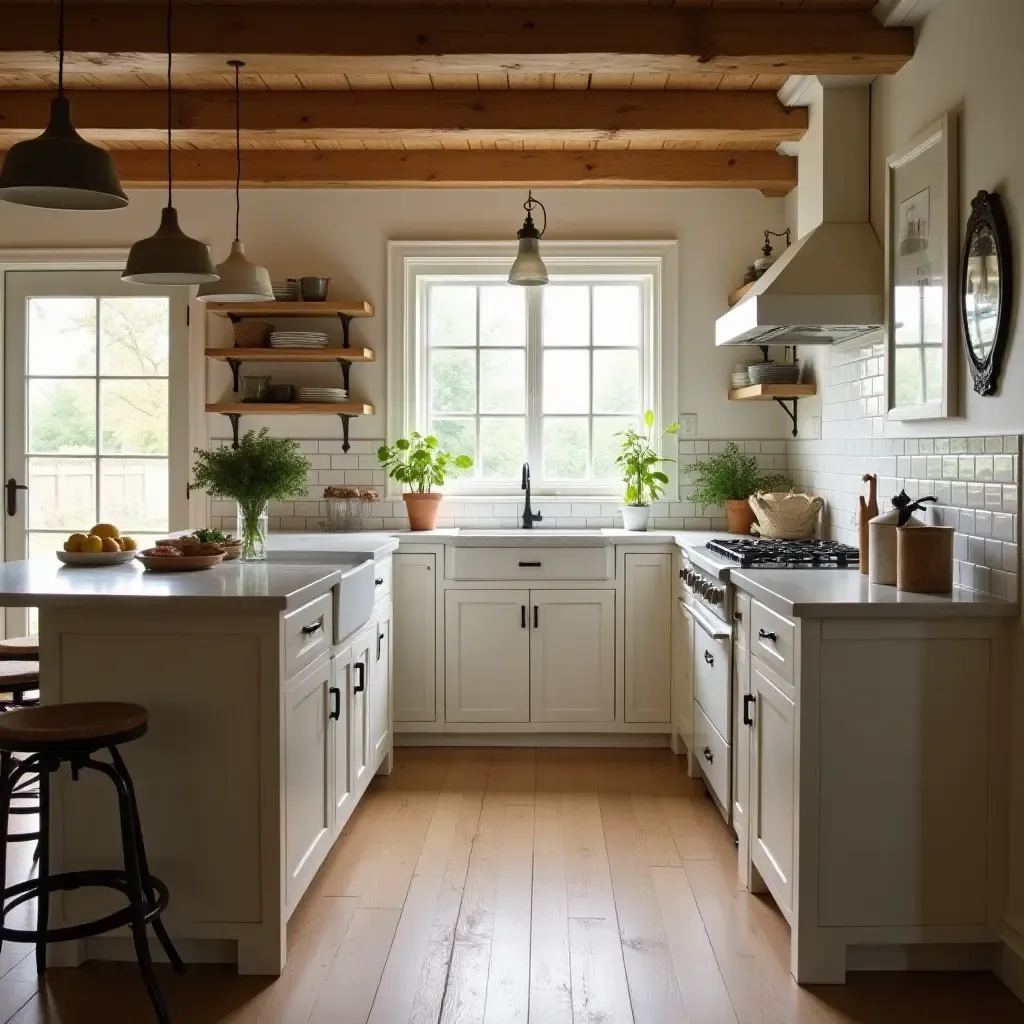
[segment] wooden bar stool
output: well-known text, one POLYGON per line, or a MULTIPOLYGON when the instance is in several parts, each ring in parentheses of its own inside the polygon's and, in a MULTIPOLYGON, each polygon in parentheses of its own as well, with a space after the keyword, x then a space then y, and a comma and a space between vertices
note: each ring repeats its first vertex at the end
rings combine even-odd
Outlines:
POLYGON ((37 972, 45 972, 47 943, 92 937, 129 924, 141 972, 159 1023, 168 1024, 170 1020, 156 979, 147 939, 147 924, 151 924, 174 969, 181 974, 185 968, 159 917, 170 899, 166 884, 149 874, 134 787, 117 745, 140 738, 148 728, 148 713, 142 706, 126 703, 91 702, 23 708, 0 715, 0 828, 5 833, 12 796, 20 780, 31 773, 39 776, 40 818, 39 877, 6 886, 6 858, 0 858, 0 940, 35 943, 37 972), (86 768, 108 776, 117 791, 124 868, 49 874, 49 776, 65 762, 70 766, 73 780, 86 768), (49 928, 49 894, 95 886, 112 888, 127 897, 128 905, 98 920, 56 928, 49 928), (37 901, 37 928, 17 929, 6 926, 6 915, 19 905, 33 899, 37 901), (105 748, 109 761, 92 756, 105 748), (28 755, 21 761, 13 761, 13 754, 28 755))
MULTIPOLYGON (((38 637, 23 637, 9 640, 0 640, 0 714, 19 708, 37 706, 39 702, 38 637), (13 655, 12 651, 18 651, 20 656, 13 655)), ((39 799, 38 780, 34 773, 21 776, 12 795, 13 804, 8 813, 18 815, 37 815, 39 811, 39 799)), ((39 831, 8 833, 8 842, 38 841, 39 831)), ((38 860, 38 846, 34 860, 38 860)))
POLYGON ((22 637, 10 638, 0 640, 0 659, 17 659, 38 661, 39 655, 39 639, 37 635, 31 635, 22 637))

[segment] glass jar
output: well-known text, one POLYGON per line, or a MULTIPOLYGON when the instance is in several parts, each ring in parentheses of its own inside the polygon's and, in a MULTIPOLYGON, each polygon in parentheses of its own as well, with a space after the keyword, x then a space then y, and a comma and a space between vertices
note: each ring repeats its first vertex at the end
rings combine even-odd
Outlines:
POLYGON ((236 535, 241 542, 240 559, 245 562, 261 562, 266 560, 266 544, 269 523, 268 504, 259 502, 249 503, 238 502, 237 511, 237 524, 236 535))
POLYGON ((241 402, 260 402, 266 398, 271 380, 270 376, 243 376, 240 380, 240 389, 239 394, 241 402))

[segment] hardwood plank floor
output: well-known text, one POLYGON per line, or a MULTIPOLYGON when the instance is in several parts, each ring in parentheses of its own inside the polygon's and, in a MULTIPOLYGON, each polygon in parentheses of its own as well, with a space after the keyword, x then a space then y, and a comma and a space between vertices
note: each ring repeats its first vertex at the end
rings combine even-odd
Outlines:
MULTIPOLYGON (((240 978, 224 966, 193 967, 181 978, 158 968, 175 1024, 727 1024, 1024 1024, 1024 1008, 993 976, 978 974, 853 975, 846 986, 801 990, 788 973, 788 928, 769 899, 739 889, 732 837, 698 783, 686 778, 684 762, 661 750, 430 748, 398 750, 393 776, 376 779, 289 925, 289 962, 281 979, 240 978)), ((40 984, 28 948, 5 943, 0 958, 0 1024, 139 1024, 152 1018, 142 985, 133 964, 90 964, 75 970, 51 969, 40 984)), ((22 878, 30 867, 30 844, 19 844, 8 853, 8 877, 22 878)), ((27 922, 35 911, 28 904, 16 912, 27 922)))

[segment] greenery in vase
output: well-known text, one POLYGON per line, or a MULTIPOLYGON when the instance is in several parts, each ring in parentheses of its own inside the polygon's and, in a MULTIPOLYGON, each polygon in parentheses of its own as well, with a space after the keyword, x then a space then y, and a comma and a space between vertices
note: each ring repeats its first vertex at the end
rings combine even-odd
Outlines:
POLYGON ((211 450, 195 449, 196 460, 193 466, 194 485, 212 497, 233 499, 238 504, 243 558, 255 558, 265 542, 260 526, 260 520, 269 501, 298 497, 306 493, 310 462, 300 454, 298 441, 270 436, 266 427, 257 432, 249 431, 244 434, 236 447, 224 447, 211 450))
POLYGON ((691 499, 696 505, 713 506, 723 506, 728 500, 745 500, 755 493, 771 491, 788 491, 792 489, 792 480, 783 474, 776 473, 762 474, 757 464, 756 456, 741 453, 737 445, 729 441, 723 452, 715 454, 694 464, 695 486, 691 499))
POLYGON ((192 536, 195 540, 201 543, 228 544, 235 542, 231 534, 226 534, 222 531, 218 529, 204 529, 193 530, 192 536))
MULTIPOLYGON (((630 428, 618 434, 621 438, 620 453, 615 461, 623 473, 625 485, 624 501, 627 506, 645 507, 657 501, 664 492, 664 487, 668 482, 668 476, 657 467, 663 463, 675 460, 658 456, 655 446, 653 433, 655 418, 653 410, 647 410, 644 415, 645 434, 630 428)), ((664 429, 658 439, 676 434, 680 424, 673 422, 664 429)))
POLYGON ((465 470, 472 467, 473 459, 466 454, 455 455, 440 448, 438 439, 432 435, 424 436, 413 430, 409 437, 396 440, 394 445, 381 445, 377 452, 378 461, 390 477, 417 493, 430 493, 433 487, 443 487, 447 473, 453 470, 465 470))

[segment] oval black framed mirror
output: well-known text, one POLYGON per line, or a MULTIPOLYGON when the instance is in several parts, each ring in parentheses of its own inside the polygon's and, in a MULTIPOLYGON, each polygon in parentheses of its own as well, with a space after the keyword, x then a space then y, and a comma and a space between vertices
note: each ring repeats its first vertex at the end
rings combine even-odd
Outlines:
POLYGON ((960 307, 962 332, 975 392, 983 395, 992 394, 996 389, 1010 326, 1013 274, 1009 232, 999 195, 982 190, 972 201, 972 211, 967 224, 960 271, 960 307))

